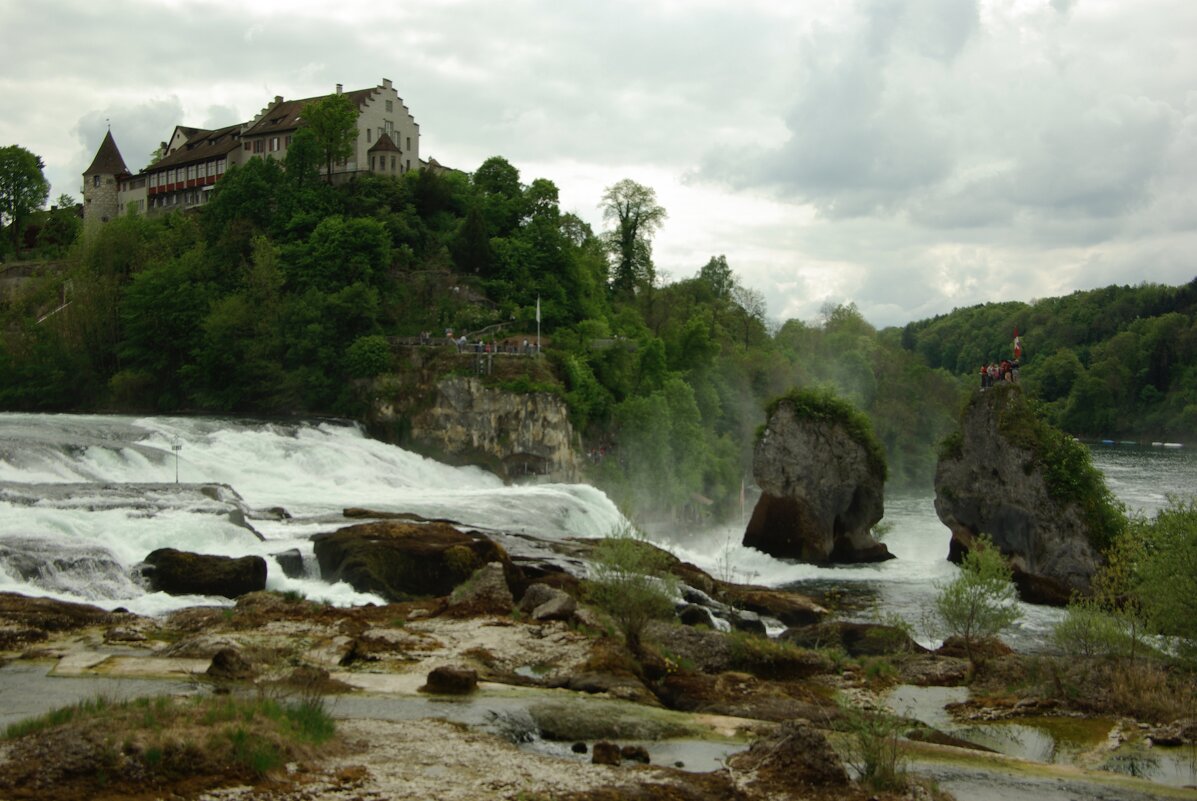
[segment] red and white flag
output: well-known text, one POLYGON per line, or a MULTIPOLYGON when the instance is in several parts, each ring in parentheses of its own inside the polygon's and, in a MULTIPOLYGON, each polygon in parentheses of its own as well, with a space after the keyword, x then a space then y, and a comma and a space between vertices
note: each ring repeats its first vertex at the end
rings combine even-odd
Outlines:
POLYGON ((1021 340, 1016 326, 1014 330, 1013 350, 1015 359, 1021 359, 1022 349, 1021 340))

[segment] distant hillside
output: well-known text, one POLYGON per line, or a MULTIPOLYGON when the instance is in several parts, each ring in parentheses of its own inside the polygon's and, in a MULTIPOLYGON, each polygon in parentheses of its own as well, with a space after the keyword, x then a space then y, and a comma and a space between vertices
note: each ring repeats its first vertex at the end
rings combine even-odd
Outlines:
POLYGON ((1131 436, 1197 441, 1197 284, 1196 280, 1177 287, 1154 284, 1109 287, 1026 303, 1017 302, 993 303, 964 308, 931 319, 908 324, 900 333, 903 347, 922 356, 930 366, 943 368, 962 376, 975 375, 982 363, 1010 357, 1016 327, 1024 347, 1022 376, 1027 385, 1044 403, 1054 423, 1079 436, 1131 436))

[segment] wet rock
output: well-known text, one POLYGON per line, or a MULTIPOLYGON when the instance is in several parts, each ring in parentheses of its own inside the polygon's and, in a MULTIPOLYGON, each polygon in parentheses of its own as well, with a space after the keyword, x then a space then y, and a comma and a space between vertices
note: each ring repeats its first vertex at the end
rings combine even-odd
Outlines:
POLYGON ((462 584, 455 589, 450 597, 449 609, 453 611, 465 611, 472 615, 481 614, 507 615, 514 609, 514 600, 506 579, 503 565, 499 562, 490 562, 477 570, 462 584))
POLYGON ((684 605, 678 612, 678 618, 681 623, 688 626, 705 626, 714 629, 715 625, 714 619, 710 611, 705 607, 692 603, 684 605))
POLYGON ((767 636, 767 628, 760 616, 753 612, 743 611, 734 611, 730 622, 733 628, 737 630, 763 636, 767 636))
POLYGON ((465 695, 476 691, 478 677, 477 673, 474 669, 452 666, 440 666, 429 672, 425 684, 418 688, 419 692, 431 694, 454 695, 465 695))
POLYGON ((818 564, 837 562, 873 562, 892 558, 885 546, 874 539, 870 530, 882 518, 885 465, 878 451, 842 421, 829 416, 803 413, 805 405, 784 397, 773 406, 764 431, 754 450, 753 474, 762 492, 744 535, 743 544, 780 558, 790 558, 818 564))
POLYGON ((216 555, 197 554, 170 548, 154 550, 144 560, 150 567, 145 573, 153 589, 173 595, 202 595, 221 596, 232 599, 244 594, 265 589, 267 570, 265 560, 257 555, 235 558, 216 555))
POLYGON ((959 686, 965 682, 969 674, 969 664, 967 659, 934 655, 922 655, 901 660, 898 665, 899 674, 903 683, 921 686, 959 686))
POLYGON ((585 671, 570 676, 564 685, 571 690, 593 694, 605 693, 615 698, 653 706, 661 706, 660 701, 644 684, 640 679, 630 673, 624 673, 593 671, 585 671))
POLYGON ((245 680, 252 679, 255 674, 255 670, 249 660, 237 648, 225 647, 220 650, 214 655, 206 673, 209 677, 227 680, 245 680))
POLYGON ((574 742, 571 746, 571 752, 578 754, 584 754, 588 752, 588 747, 586 743, 578 741, 580 742, 574 742))
POLYGON ((811 598, 796 592, 778 590, 752 585, 740 585, 720 582, 718 588, 718 597, 738 608, 775 618, 788 626, 802 626, 816 624, 827 616, 828 610, 811 598))
POLYGON ((303 578, 307 576, 302 553, 297 549, 290 549, 272 555, 287 578, 303 578))
POLYGON ((523 581, 517 570, 501 547, 478 532, 465 532, 443 523, 418 524, 396 521, 381 521, 356 525, 315 535, 313 543, 323 579, 330 582, 345 581, 359 591, 378 594, 390 601, 399 601, 417 597, 448 595, 479 568, 491 562, 501 562, 510 587, 523 581))
POLYGON ((614 743, 606 741, 600 741, 595 743, 592 749, 592 756, 591 763, 598 764, 617 766, 621 764, 622 758, 620 747, 614 743))
POLYGON ((814 626, 787 629, 777 639, 806 648, 815 648, 839 645, 852 657, 923 653, 929 652, 900 628, 878 624, 838 621, 814 626))
MULTIPOLYGON (((973 643, 972 648, 975 656, 983 660, 988 660, 1014 654, 1014 650, 996 638, 988 638, 973 643)), ((964 659, 968 659, 968 649, 964 638, 957 636, 951 636, 934 652, 938 655, 964 659)))
POLYGON ((651 761, 649 753, 645 747, 638 745, 625 745, 620 748, 620 755, 623 760, 636 762, 642 764, 650 764, 651 761))

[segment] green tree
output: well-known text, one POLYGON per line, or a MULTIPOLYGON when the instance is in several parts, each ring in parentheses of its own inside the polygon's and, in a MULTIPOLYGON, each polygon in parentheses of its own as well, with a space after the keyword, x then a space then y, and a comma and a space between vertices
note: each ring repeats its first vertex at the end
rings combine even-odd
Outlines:
POLYGON ((940 586, 935 602, 935 609, 939 619, 947 633, 962 638, 969 661, 975 668, 983 662, 983 651, 979 647, 983 640, 995 637, 1013 625, 1021 616, 1016 600, 1016 589, 1012 581, 1012 572, 999 550, 988 537, 981 535, 974 543, 962 561, 960 575, 955 579, 940 586))
POLYGON ((41 158, 17 144, 0 148, 0 223, 9 227, 15 252, 19 258, 21 237, 26 222, 30 215, 45 204, 49 194, 50 186, 43 173, 44 164, 41 158))
POLYGON ((339 93, 323 97, 305 106, 302 112, 302 124, 311 131, 325 162, 327 183, 332 183, 333 163, 350 158, 354 153, 358 132, 357 127, 358 111, 348 96, 339 93))
POLYGON ((1183 655, 1191 657, 1197 654, 1197 498, 1182 500, 1175 498, 1151 520, 1141 519, 1132 522, 1127 535, 1141 544, 1141 551, 1134 568, 1133 591, 1153 629, 1161 634, 1178 638, 1183 655))
POLYGON ((651 238, 664 222, 667 216, 666 210, 658 204, 655 190, 625 178, 606 189, 601 200, 604 220, 614 226, 606 235, 607 248, 614 262, 611 275, 611 288, 616 295, 630 298, 639 290, 651 287, 655 279, 651 256, 651 238))

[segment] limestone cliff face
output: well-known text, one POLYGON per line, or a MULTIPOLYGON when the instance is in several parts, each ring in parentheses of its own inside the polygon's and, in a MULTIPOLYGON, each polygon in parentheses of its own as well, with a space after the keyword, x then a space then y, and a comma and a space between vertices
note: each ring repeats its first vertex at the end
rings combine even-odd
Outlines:
POLYGON ((1091 543, 1082 511, 1078 503, 1061 503, 1050 494, 1044 468, 1025 439, 1017 436, 1023 405, 1021 390, 1017 385, 998 385, 974 396, 962 416, 960 440, 940 456, 935 479, 937 516, 952 530, 949 558, 957 562, 978 534, 988 534, 1012 564, 1021 595, 1027 602, 1065 604, 1073 591, 1088 593, 1091 579, 1102 559, 1091 543))
POLYGON ((872 462, 865 447, 850 435, 842 424, 828 420, 799 418, 792 403, 784 400, 777 405, 754 452, 753 473, 762 492, 744 536, 743 544, 781 558, 792 558, 814 563, 879 561, 892 558, 885 546, 877 542, 869 531, 883 516, 883 468, 872 462))
POLYGON ((439 379, 418 410, 409 409, 401 398, 375 400, 374 422, 385 424, 404 420, 403 445, 452 463, 479 465, 493 470, 506 480, 516 480, 523 476, 543 476, 555 481, 578 481, 579 469, 574 434, 564 401, 549 393, 512 393, 489 387, 473 376, 439 379))

